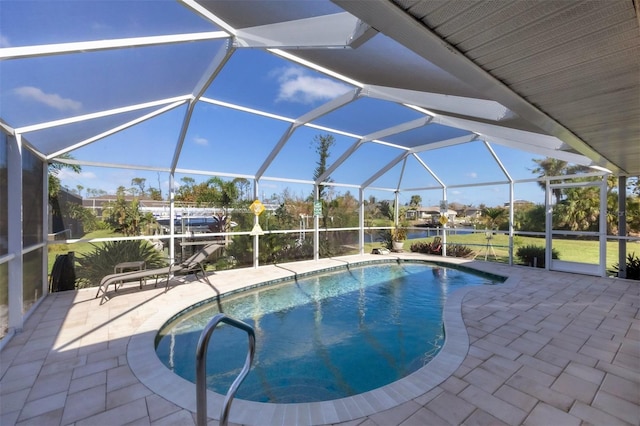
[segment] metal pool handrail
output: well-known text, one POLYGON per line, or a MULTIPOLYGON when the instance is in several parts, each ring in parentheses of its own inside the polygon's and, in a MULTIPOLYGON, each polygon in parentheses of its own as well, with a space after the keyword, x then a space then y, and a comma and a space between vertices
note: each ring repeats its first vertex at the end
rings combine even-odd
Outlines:
POLYGON ((223 322, 247 332, 249 346, 247 356, 242 370, 238 376, 231 385, 225 397, 221 412, 220 421, 220 426, 226 426, 231 404, 237 390, 244 379, 249 372, 255 353, 255 333, 253 328, 249 325, 241 321, 232 318, 222 313, 214 316, 202 331, 197 345, 196 354, 196 394, 197 424, 200 426, 205 426, 207 422, 206 371, 206 356, 211 335, 219 323, 223 322))

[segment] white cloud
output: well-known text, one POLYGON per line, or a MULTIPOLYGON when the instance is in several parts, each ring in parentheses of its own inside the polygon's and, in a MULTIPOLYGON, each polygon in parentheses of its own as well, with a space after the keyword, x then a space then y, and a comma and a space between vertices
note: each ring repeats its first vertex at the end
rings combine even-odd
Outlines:
POLYGON ((0 35, 0 48, 12 47, 11 46, 11 44, 6 36, 0 35))
POLYGON ((70 99, 64 98, 57 94, 43 92, 42 90, 36 87, 28 86, 23 86, 18 88, 14 89, 14 93, 25 99, 31 100, 36 102, 41 103, 61 111, 76 111, 80 110, 82 106, 81 102, 70 99))
POLYGON ((196 135, 193 139, 193 140, 197 145, 206 146, 208 145, 208 140, 205 138, 197 136, 196 135))
POLYGON ((311 104, 318 101, 326 101, 334 98, 350 90, 347 85, 334 81, 328 78, 312 76, 304 69, 296 67, 289 67, 287 68, 280 68, 271 74, 276 77, 280 85, 277 101, 286 101, 307 104, 311 104))
POLYGON ((470 173, 466 173, 466 176, 470 178, 475 179, 479 176, 478 175, 476 172, 468 172, 470 173))

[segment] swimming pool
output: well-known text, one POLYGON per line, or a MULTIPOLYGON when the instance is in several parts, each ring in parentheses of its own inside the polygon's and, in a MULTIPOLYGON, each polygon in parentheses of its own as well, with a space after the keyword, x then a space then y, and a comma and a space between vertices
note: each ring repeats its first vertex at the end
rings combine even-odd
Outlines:
MULTIPOLYGON (((235 397, 254 401, 282 403, 324 401, 362 393, 395 381, 422 367, 438 352, 443 340, 442 307, 450 292, 461 287, 496 283, 493 279, 449 268, 422 263, 394 263, 358 267, 301 278, 296 281, 263 287, 222 299, 221 307, 226 314, 249 323, 256 329, 257 351, 253 367, 235 397)), ((216 302, 189 311, 164 326, 157 339, 156 352, 164 364, 177 374, 193 382, 195 348, 202 328, 219 310, 216 302)), ((208 388, 224 394, 242 366, 246 353, 246 333, 222 325, 214 334, 207 359, 208 388)))

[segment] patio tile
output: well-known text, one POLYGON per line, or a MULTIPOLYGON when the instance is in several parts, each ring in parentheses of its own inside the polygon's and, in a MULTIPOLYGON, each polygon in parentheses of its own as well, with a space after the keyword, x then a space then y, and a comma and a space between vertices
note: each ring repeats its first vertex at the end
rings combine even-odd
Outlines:
POLYGON ((600 385, 605 375, 603 371, 574 362, 570 362, 570 363, 564 371, 566 373, 598 385, 600 385))
POLYGON ((441 418, 436 414, 429 410, 425 408, 421 408, 400 424, 402 426, 413 426, 436 425, 442 425, 447 424, 447 421, 441 418))
POLYGON ((524 421, 524 425, 548 425, 579 426, 581 425, 581 419, 578 418, 547 404, 539 403, 524 421))
POLYGON ((387 410, 374 414, 369 417, 375 424, 382 425, 398 425, 416 413, 422 406, 412 401, 408 401, 408 402, 387 410))
POLYGON ((75 379, 89 375, 99 372, 108 370, 114 368, 118 366, 117 358, 111 358, 97 362, 96 362, 79 367, 75 368, 73 374, 72 378, 75 379))
POLYGON ((71 380, 72 371, 64 371, 58 373, 38 377, 32 387, 28 400, 32 400, 39 399, 43 397, 63 391, 67 391, 71 380))
POLYGON ((107 409, 110 409, 147 396, 151 394, 151 392, 147 387, 140 383, 136 383, 113 391, 107 391, 106 400, 106 405, 107 409))
POLYGON ((535 382, 544 386, 550 386, 556 380, 556 376, 547 374, 541 371, 531 367, 526 363, 517 373, 518 376, 524 377, 535 382))
POLYGON ((129 423, 135 420, 147 417, 146 404, 144 399, 138 399, 127 404, 119 406, 113 409, 107 410, 95 415, 76 422, 76 426, 91 426, 100 425, 123 424, 129 423))
POLYGON ((69 388, 69 394, 82 391, 86 389, 92 388, 101 385, 106 385, 106 371, 103 371, 86 376, 76 379, 72 379, 69 388))
POLYGON ((507 426, 507 423, 502 422, 502 421, 488 413, 480 409, 476 409, 464 422, 464 426, 507 426))
POLYGON ((50 363, 48 358, 42 369, 40 373, 42 375, 53 374, 64 371, 69 371, 82 366, 86 365, 86 357, 84 356, 78 357, 74 355, 68 357, 65 356, 63 360, 59 360, 57 356, 55 362, 53 359, 50 363))
POLYGON ((505 384, 498 389, 493 395, 498 398, 512 405, 524 410, 528 412, 532 410, 535 405, 538 401, 537 399, 531 396, 512 387, 505 384))
POLYGON ((640 419, 640 407, 637 403, 635 404, 605 392, 599 391, 596 395, 592 406, 601 410, 613 416, 632 424, 638 424, 638 419, 640 419))
POLYGON ((518 358, 522 353, 496 343, 494 343, 485 339, 482 339, 474 343, 474 347, 482 349, 489 354, 483 359, 488 359, 492 355, 499 355, 509 359, 514 360, 518 358))
POLYGON ((458 397, 447 392, 444 392, 426 405, 428 409, 447 421, 452 424, 460 424, 475 410, 475 406, 458 397))
POLYGON ((589 356, 593 358, 607 362, 611 362, 616 355, 617 349, 613 351, 608 350, 603 348, 599 348, 585 344, 579 351, 579 353, 589 356))
POLYGON ((598 385, 592 383, 569 374, 562 373, 550 388, 554 390, 568 396, 572 397, 577 400, 590 404, 598 389, 598 385))
POLYGON ((468 383, 454 376, 451 376, 438 386, 441 388, 455 395, 462 391, 468 384, 468 383))
POLYGON ((522 363, 518 361, 514 361, 500 356, 498 355, 494 355, 483 363, 482 362, 481 367, 491 373, 504 379, 508 378, 522 367, 522 363))
POLYGON ((18 411, 23 407, 27 400, 27 398, 30 392, 30 388, 26 388, 15 392, 3 394, 0 398, 0 413, 8 413, 18 411))
POLYGON ((636 404, 640 402, 640 383, 636 382, 611 374, 607 374, 600 389, 610 394, 636 404))
POLYGON ((151 422, 151 425, 156 426, 162 426, 185 425, 194 425, 195 423, 192 416, 190 412, 186 410, 180 410, 180 411, 173 413, 161 418, 151 422))
POLYGON ((20 421, 30 419, 58 409, 64 408, 67 396, 66 392, 59 392, 59 393, 51 395, 35 400, 30 401, 25 404, 18 419, 20 421))
POLYGON ((172 403, 157 395, 153 394, 146 397, 146 402, 149 415, 149 420, 153 422, 176 412, 181 410, 179 407, 172 403))
POLYGON ((510 424, 517 424, 521 422, 526 415, 526 412, 490 394, 475 386, 471 385, 461 392, 459 396, 468 402, 476 406, 503 421, 510 424))
POLYGON ((599 361, 597 365, 597 369, 602 371, 626 378, 635 382, 640 382, 640 368, 631 368, 627 366, 623 366, 615 364, 610 364, 605 362, 599 361))
POLYGON ((134 384, 138 383, 138 379, 131 370, 128 365, 112 368, 106 371, 107 377, 107 391, 110 392, 117 389, 134 384))
POLYGON ((631 423, 626 422, 603 411, 580 402, 576 402, 568 413, 583 420, 583 422, 596 425, 619 426, 629 426, 631 423))
POLYGON ((553 390, 546 386, 541 384, 535 380, 528 378, 517 373, 507 381, 508 385, 517 389, 524 393, 532 396, 564 411, 568 411, 573 402, 573 398, 553 390))
POLYGON ((627 368, 632 369, 637 371, 640 367, 640 358, 635 354, 631 354, 624 352, 626 353, 618 353, 615 357, 611 364, 619 365, 627 368))
POLYGON ((435 387, 428 392, 418 397, 413 399, 413 401, 421 405, 425 405, 436 397, 443 392, 443 388, 439 387, 435 387))
POLYGON ((39 360, 26 363, 14 365, 8 368, 2 379, 9 381, 18 380, 25 376, 29 376, 38 373, 44 361, 43 360, 39 360))
POLYGON ((62 420, 63 424, 69 424, 96 414, 103 412, 106 406, 105 401, 106 390, 104 385, 100 385, 80 392, 68 395, 65 405, 62 420))
POLYGON ((17 424, 17 420, 20 414, 20 410, 18 409, 19 410, 9 412, 1 411, 0 412, 0 424, 3 425, 13 425, 17 424))
POLYGON ((528 339, 526 336, 523 336, 510 343, 508 347, 514 350, 523 354, 527 354, 533 356, 541 349, 545 346, 545 343, 528 339))
POLYGON ((500 387, 504 383, 505 379, 490 372, 481 367, 477 367, 463 377, 463 380, 468 383, 477 386, 490 393, 492 393, 500 387))
POLYGON ((33 384, 37 380, 38 376, 37 373, 32 372, 32 373, 19 378, 16 378, 12 380, 8 380, 2 379, 2 384, 0 387, 0 398, 6 394, 12 393, 17 391, 26 389, 30 389, 33 384))
POLYGON ((17 426, 38 426, 58 424, 60 423, 62 416, 63 409, 59 408, 45 413, 38 416, 32 417, 21 422, 17 423, 17 426))

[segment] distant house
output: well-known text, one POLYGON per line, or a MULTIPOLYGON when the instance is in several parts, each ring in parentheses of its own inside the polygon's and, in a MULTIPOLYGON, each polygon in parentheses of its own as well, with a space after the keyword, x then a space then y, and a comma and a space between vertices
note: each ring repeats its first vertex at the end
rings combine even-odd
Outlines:
MULTIPOLYGON (((423 207, 411 208, 405 211, 405 220, 422 221, 429 224, 437 224, 441 215, 439 206, 433 206, 429 207, 423 207)), ((450 222, 454 222, 457 216, 457 212, 455 210, 449 209, 446 214, 446 215, 450 222)))
POLYGON ((457 210, 458 217, 461 221, 465 222, 469 222, 478 219, 482 216, 482 209, 475 207, 466 207, 457 210))
MULTIPOLYGON (((117 201, 117 195, 104 195, 96 197, 86 198, 82 200, 83 207, 90 209, 95 213, 97 217, 101 217, 105 206, 116 201, 117 201)), ((141 211, 150 211, 154 213, 154 215, 161 215, 165 210, 168 217, 169 209, 169 202, 162 200, 138 199, 141 211)), ((133 201, 137 197, 129 195, 124 196, 125 201, 129 202, 133 201)))
MULTIPOLYGON (((533 202, 525 200, 514 200, 513 204, 514 208, 514 210, 516 210, 520 208, 526 208, 531 207, 535 205, 533 202)), ((505 208, 509 208, 511 203, 507 202, 503 204, 505 208)))

